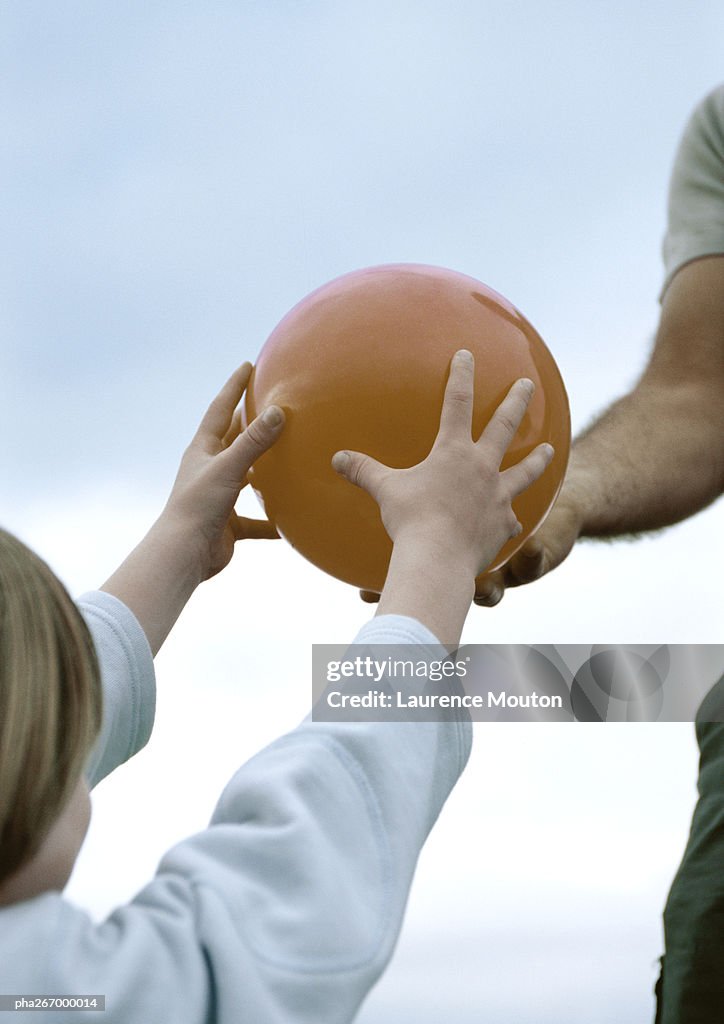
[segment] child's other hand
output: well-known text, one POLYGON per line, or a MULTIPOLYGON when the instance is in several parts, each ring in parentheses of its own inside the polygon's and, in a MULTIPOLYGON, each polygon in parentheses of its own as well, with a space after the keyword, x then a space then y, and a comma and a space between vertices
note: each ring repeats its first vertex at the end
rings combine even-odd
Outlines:
POLYGON ((392 469, 358 452, 337 452, 332 466, 351 482, 363 488, 377 501, 385 528, 394 543, 418 550, 424 559, 432 549, 449 558, 455 566, 464 566, 471 580, 489 564, 506 541, 521 531, 510 502, 541 475, 554 453, 550 445, 540 445, 517 464, 501 472, 499 467, 523 417, 533 392, 531 381, 516 381, 477 441, 472 438, 474 363, 471 353, 458 352, 452 360, 444 399, 438 436, 426 460, 408 469, 392 469))
POLYGON ((284 423, 283 411, 275 406, 269 407, 242 432, 238 407, 253 368, 246 362, 230 378, 209 407, 193 439, 183 456, 174 486, 161 518, 171 527, 183 531, 196 561, 199 580, 204 580, 221 571, 230 561, 236 541, 249 538, 272 539, 278 536, 274 527, 268 520, 254 520, 237 515, 234 508, 250 467, 279 437, 284 423))

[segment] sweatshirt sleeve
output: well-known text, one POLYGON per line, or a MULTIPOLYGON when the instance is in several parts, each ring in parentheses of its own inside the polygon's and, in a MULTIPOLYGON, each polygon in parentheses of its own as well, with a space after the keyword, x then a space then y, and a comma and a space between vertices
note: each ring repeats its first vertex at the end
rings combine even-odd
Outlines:
POLYGON ((669 189, 667 230, 663 244, 665 278, 661 298, 676 272, 685 264, 701 257, 724 254, 724 84, 707 95, 694 110, 681 138, 675 159, 669 189))
POLYGON ((140 750, 147 742, 152 731, 155 709, 155 676, 152 656, 145 634, 131 611, 119 600, 106 592, 98 591, 85 594, 76 603, 91 633, 100 667, 103 696, 103 713, 101 730, 86 769, 86 776, 91 787, 140 750))
MULTIPOLYGON (((336 1024, 351 1021, 394 950, 419 852, 470 752, 471 730, 469 721, 331 723, 306 720, 295 730, 268 746, 237 772, 221 795, 209 828, 167 852, 153 881, 132 901, 99 926, 91 926, 84 915, 59 899, 53 962, 45 984, 58 991, 106 991, 106 1021, 152 1020, 157 1024, 336 1024)), ((416 658, 446 657, 433 635, 412 619, 383 615, 361 630, 355 643, 417 644, 416 658)))

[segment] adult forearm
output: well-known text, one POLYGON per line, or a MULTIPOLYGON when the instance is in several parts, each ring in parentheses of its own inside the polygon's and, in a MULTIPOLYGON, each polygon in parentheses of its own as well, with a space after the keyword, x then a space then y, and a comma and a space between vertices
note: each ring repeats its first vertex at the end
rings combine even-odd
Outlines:
POLYGON ((634 391, 617 402, 575 442, 561 501, 578 508, 583 536, 607 536, 657 529, 684 519, 712 502, 721 493, 724 483, 722 395, 717 381, 708 390, 699 383, 666 385, 648 382, 645 378, 634 391))

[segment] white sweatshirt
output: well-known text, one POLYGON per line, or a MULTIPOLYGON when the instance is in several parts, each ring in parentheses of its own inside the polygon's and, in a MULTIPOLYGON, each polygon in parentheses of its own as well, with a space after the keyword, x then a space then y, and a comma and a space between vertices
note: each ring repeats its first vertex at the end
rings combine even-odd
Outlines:
MULTIPOLYGON (((31 1012, 32 1021, 104 1021, 108 1024, 335 1024, 353 1019, 363 999, 388 962, 396 941, 418 854, 470 752, 470 723, 315 723, 308 720, 245 763, 227 784, 206 830, 178 844, 165 855, 154 878, 128 905, 118 908, 100 925, 56 891, 0 910, 0 994, 105 994, 106 1011, 31 1012)), ((89 770, 93 784, 139 750, 150 736, 154 705, 154 668, 145 635, 128 609, 110 595, 94 592, 79 603, 94 636, 102 668, 105 705, 103 732, 89 770)), ((416 657, 439 658, 446 656, 433 635, 414 619, 382 615, 363 627, 355 643, 423 644, 416 657)))

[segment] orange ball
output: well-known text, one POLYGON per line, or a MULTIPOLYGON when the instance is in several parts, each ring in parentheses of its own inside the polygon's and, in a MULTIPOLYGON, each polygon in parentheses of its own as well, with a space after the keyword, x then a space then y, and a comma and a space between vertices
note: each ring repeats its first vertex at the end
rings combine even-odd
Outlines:
POLYGON ((248 476, 269 517, 283 537, 308 560, 331 575, 365 590, 382 591, 392 547, 373 499, 337 475, 331 467, 331 456, 340 449, 360 450, 393 467, 408 467, 424 460, 436 438, 450 359, 459 348, 468 348, 475 355, 475 399, 473 433, 477 438, 514 381, 523 376, 533 380, 536 391, 502 466, 515 464, 544 440, 555 447, 555 456, 543 476, 512 504, 524 531, 501 548, 488 570, 501 567, 543 521, 558 494, 566 468, 570 444, 570 415, 564 384, 550 352, 532 326, 505 298, 475 279, 450 270, 415 264, 378 266, 346 274, 312 292, 283 318, 262 348, 246 393, 242 410, 244 426, 270 403, 284 408, 287 423, 277 444, 257 461, 248 476))

